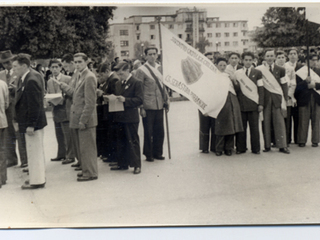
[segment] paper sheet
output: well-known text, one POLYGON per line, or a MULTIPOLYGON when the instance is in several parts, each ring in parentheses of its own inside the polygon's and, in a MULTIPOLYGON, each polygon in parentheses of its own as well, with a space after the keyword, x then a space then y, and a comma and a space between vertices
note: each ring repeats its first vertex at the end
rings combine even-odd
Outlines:
POLYGON ((122 102, 118 100, 116 95, 112 94, 110 95, 103 95, 104 99, 108 99, 109 111, 110 112, 115 112, 124 111, 124 107, 123 102, 122 102))
POLYGON ((50 103, 55 106, 60 105, 62 105, 64 100, 61 93, 56 93, 54 94, 46 94, 44 98, 45 98, 48 103, 50 103))

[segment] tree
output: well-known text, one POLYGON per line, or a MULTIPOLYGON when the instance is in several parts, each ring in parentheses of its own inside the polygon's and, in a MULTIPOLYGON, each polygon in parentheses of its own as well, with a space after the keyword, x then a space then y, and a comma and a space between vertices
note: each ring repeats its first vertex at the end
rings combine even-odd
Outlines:
POLYGON ((145 49, 151 44, 147 41, 146 41, 139 43, 135 43, 134 48, 134 58, 137 59, 143 60, 144 53, 144 49, 145 49))
MULTIPOLYGON (((253 36, 253 40, 257 43, 259 47, 286 47, 306 45, 306 35, 305 22, 304 15, 300 14, 296 8, 282 7, 270 7, 262 17, 262 21, 263 27, 257 28, 253 36)), ((318 45, 320 42, 319 37, 319 33, 317 30, 317 24, 309 23, 309 32, 311 33, 309 36, 310 41, 309 42, 310 45, 318 45)))
POLYGON ((208 40, 204 37, 200 37, 199 39, 199 43, 198 41, 195 46, 201 53, 205 53, 206 46, 209 46, 210 44, 208 40))
POLYGON ((0 21, 5 24, 0 24, 0 49, 9 49, 15 53, 22 52, 30 54, 35 58, 47 58, 60 57, 65 53, 85 52, 92 58, 97 58, 107 54, 109 49, 105 39, 108 31, 108 19, 112 18, 115 7, 4 7, 0 9, 0 21))

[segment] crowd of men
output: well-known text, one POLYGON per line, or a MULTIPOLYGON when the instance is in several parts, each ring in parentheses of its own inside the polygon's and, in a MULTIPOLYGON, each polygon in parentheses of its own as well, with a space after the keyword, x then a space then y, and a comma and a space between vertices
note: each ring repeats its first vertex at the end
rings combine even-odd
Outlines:
MULTIPOLYGON (((257 154, 261 152, 259 125, 261 120, 264 140, 264 152, 270 152, 272 147, 279 148, 279 151, 286 154, 290 153, 289 147, 292 142, 300 147, 306 147, 310 119, 312 128, 311 137, 312 147, 318 147, 320 132, 319 128, 320 112, 320 70, 317 66, 320 57, 313 52, 303 58, 303 63, 298 63, 298 52, 297 48, 291 48, 287 53, 282 50, 266 49, 258 67, 254 60, 258 58, 252 52, 245 52, 241 55, 234 52, 229 55, 229 61, 223 57, 216 60, 216 66, 220 72, 228 74, 231 84, 226 102, 216 119, 199 112, 200 124, 200 150, 204 153, 209 153, 209 149, 218 156, 225 154, 231 157, 234 146, 236 147, 236 154, 244 154, 247 150, 247 126, 250 126, 251 153, 257 154), (292 125, 293 127, 293 138, 292 135, 292 125)), ((214 57, 211 53, 206 53, 207 58, 213 61, 214 57)))
POLYGON ((98 176, 98 170, 97 157, 108 163, 112 170, 126 170, 130 167, 134 168, 133 174, 141 174, 141 161, 140 144, 138 129, 140 119, 139 112, 143 120, 144 132, 143 152, 147 161, 164 160, 163 151, 164 133, 163 118, 164 110, 169 111, 169 98, 166 90, 163 85, 160 65, 156 62, 158 55, 158 49, 152 45, 145 49, 145 64, 135 62, 136 67, 132 68, 131 63, 127 61, 122 61, 111 63, 107 61, 101 63, 96 74, 88 66, 88 57, 85 53, 65 54, 61 60, 51 59, 48 66, 51 74, 46 83, 43 75, 31 67, 30 55, 24 54, 13 55, 9 49, 0 53, 0 61, 5 69, 0 74, 0 186, 6 184, 7 178, 7 167, 18 165, 18 159, 16 151, 16 141, 18 141, 20 161, 24 172, 28 173, 29 179, 22 185, 22 189, 30 189, 43 188, 46 182, 45 171, 45 157, 43 143, 44 129, 47 124, 44 105, 48 103, 52 108, 53 120, 58 147, 57 156, 50 160, 70 165, 78 171, 77 178, 78 182, 96 180, 98 176), (111 110, 114 104, 121 105, 123 109, 111 110))

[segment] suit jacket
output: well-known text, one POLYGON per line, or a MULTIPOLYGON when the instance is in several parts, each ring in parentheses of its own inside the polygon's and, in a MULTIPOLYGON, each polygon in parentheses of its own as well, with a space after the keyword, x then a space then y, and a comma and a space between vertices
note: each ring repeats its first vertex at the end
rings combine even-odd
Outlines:
POLYGON ((6 114, 5 110, 8 108, 9 104, 9 94, 8 87, 5 81, 0 80, 0 129, 8 127, 7 117, 6 114))
MULTIPOLYGON (((296 88, 294 95, 297 100, 297 106, 300 107, 305 106, 309 103, 311 99, 311 95, 313 95, 314 98, 318 105, 320 105, 320 95, 312 89, 309 89, 308 87, 308 83, 302 79, 297 75, 296 76, 297 85, 296 88)), ((313 71, 320 76, 320 69, 318 68, 314 68, 313 71)), ((319 90, 320 88, 320 83, 316 83, 316 89, 319 90)))
MULTIPOLYGON (((285 68, 278 66, 275 64, 274 63, 273 75, 280 85, 281 86, 285 101, 287 101, 288 97, 288 86, 286 82, 281 84, 281 83, 280 79, 286 76, 286 72, 285 68)), ((269 92, 266 88, 265 90, 264 88, 265 102, 267 102, 267 99, 272 98, 272 102, 276 109, 277 108, 281 108, 281 105, 282 99, 280 95, 269 92)))
POLYGON ((44 81, 41 75, 36 71, 30 68, 30 72, 26 76, 22 84, 19 78, 20 85, 19 83, 16 94, 16 103, 15 107, 16 115, 16 120, 19 125, 19 130, 21 133, 25 133, 27 127, 34 127, 34 130, 43 129, 47 124, 46 116, 45 114, 43 102, 44 94, 44 81))
MULTIPOLYGON (((242 112, 255 111, 259 110, 258 109, 258 104, 247 97, 242 93, 239 83, 235 88, 236 92, 237 90, 238 101, 239 99, 240 108, 242 112)), ((257 85, 258 80, 262 79, 262 75, 261 71, 258 70, 252 67, 251 68, 248 78, 257 85)), ((265 106, 264 105, 264 87, 262 86, 259 87, 257 86, 258 90, 259 100, 259 105, 265 106)), ((242 68, 241 70, 238 71, 242 71, 242 68)))
MULTIPOLYGON (((60 122, 64 122, 69 120, 69 118, 67 114, 66 104, 66 100, 65 98, 62 105, 58 105, 53 107, 53 120, 58 123, 60 122)), ((47 92, 50 93, 60 93, 61 91, 61 90, 58 84, 56 83, 51 79, 50 79, 47 84, 47 92)), ((61 74, 60 75, 60 82, 65 82, 63 83, 69 84, 71 80, 71 77, 61 74)))
POLYGON ((96 98, 97 79, 93 73, 87 68, 81 73, 79 73, 79 78, 76 82, 73 92, 72 102, 70 116, 70 128, 75 128, 75 129, 79 128, 79 122, 83 123, 88 128, 97 126, 96 98))
POLYGON ((121 82, 121 81, 116 82, 115 95, 120 95, 124 97, 125 97, 124 107, 124 111, 122 112, 116 112, 114 116, 114 121, 116 122, 131 123, 138 123, 139 121, 139 117, 138 108, 143 102, 143 86, 142 82, 138 80, 131 76, 124 86, 121 82))

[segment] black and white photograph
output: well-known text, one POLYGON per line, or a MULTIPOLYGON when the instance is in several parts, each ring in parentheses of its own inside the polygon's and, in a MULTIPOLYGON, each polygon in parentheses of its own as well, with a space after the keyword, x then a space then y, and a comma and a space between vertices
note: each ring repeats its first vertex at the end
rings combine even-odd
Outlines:
POLYGON ((0 229, 119 228, 277 226, 320 225, 320 3, 237 3, 113 4, 87 4, 5 5, 0 7, 0 200, 0 229))

